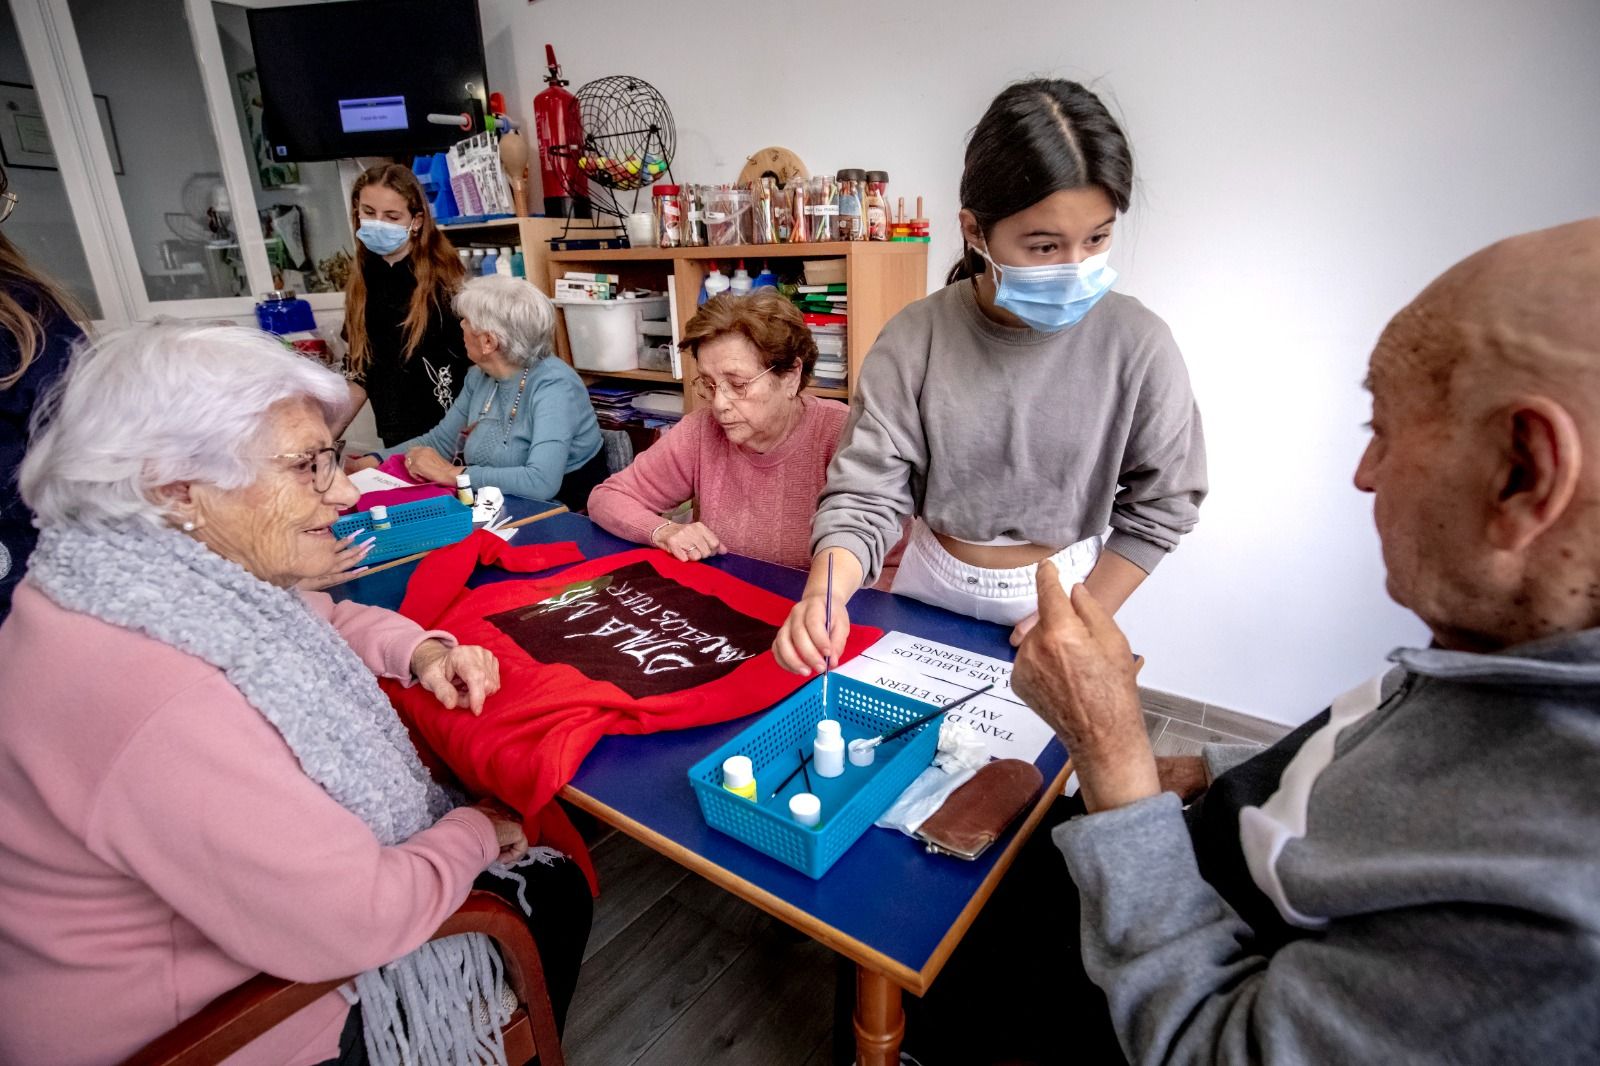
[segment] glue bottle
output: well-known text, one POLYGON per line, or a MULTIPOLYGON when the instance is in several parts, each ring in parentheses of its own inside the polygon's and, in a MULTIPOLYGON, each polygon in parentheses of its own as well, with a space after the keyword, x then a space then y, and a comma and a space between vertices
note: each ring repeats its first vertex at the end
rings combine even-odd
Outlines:
POLYGON ((730 281, 730 291, 736 294, 743 294, 751 291, 753 281, 745 266, 744 261, 741 259, 737 261, 737 268, 730 281))
POLYGON ((728 290, 730 283, 728 278, 720 273, 719 265, 714 261, 703 283, 699 303, 704 304, 707 300, 728 290))
POLYGON ((455 480, 456 488, 456 497, 460 503, 469 507, 474 505, 474 495, 469 474, 464 471, 457 475, 455 480))
POLYGON ((511 248, 507 247, 499 247, 497 251, 495 273, 500 276, 513 277, 511 248))
POLYGON ((751 759, 744 755, 733 755, 724 760, 722 767, 722 788, 747 800, 755 801, 757 797, 757 787, 753 774, 753 765, 751 759))
POLYGON ((377 530, 386 530, 392 528, 388 518, 386 505, 376 504, 370 509, 370 515, 372 522, 372 529, 377 530))
POLYGON ((824 719, 818 722, 815 740, 813 765, 819 775, 826 778, 838 777, 843 773, 845 747, 842 737, 840 722, 830 719, 824 719))

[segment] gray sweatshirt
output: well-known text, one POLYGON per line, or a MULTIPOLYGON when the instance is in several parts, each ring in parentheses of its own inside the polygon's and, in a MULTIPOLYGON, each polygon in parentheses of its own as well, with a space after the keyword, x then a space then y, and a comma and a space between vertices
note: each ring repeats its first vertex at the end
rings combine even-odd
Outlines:
MULTIPOLYGON (((1167 794, 1061 825, 1053 835, 1082 894, 1082 950, 1087 972, 1105 992, 1121 1043, 1132 1064, 1600 1063, 1600 629, 1484 655, 1436 650, 1394 652, 1398 669, 1335 702, 1327 726, 1290 735, 1303 741, 1258 802, 1238 810, 1237 844, 1270 918, 1247 925, 1212 885, 1229 883, 1209 867, 1204 881, 1175 795, 1167 794)), ((1252 759, 1213 784, 1213 792, 1258 763, 1252 759)), ((1269 764, 1284 754, 1271 748, 1258 759, 1269 764)))
POLYGON ((907 516, 921 516, 936 532, 979 543, 1003 535, 1061 548, 1112 529, 1107 547, 1149 572, 1195 523, 1207 486, 1201 421, 1180 354, 1165 323, 1130 296, 1109 292, 1077 324, 1052 334, 1000 326, 981 313, 970 283, 961 281, 906 307, 887 324, 864 362, 848 423, 813 522, 812 552, 833 546, 849 549, 862 562, 866 584, 874 581, 907 516))

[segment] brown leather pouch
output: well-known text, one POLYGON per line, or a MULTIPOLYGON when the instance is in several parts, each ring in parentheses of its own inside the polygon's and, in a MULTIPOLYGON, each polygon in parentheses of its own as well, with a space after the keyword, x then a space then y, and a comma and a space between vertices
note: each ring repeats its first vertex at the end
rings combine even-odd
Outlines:
POLYGON ((951 794, 942 806, 921 825, 917 835, 926 843, 927 850, 970 860, 977 858, 999 837, 1037 794, 1043 783, 1041 772, 1032 764, 1016 759, 1000 759, 985 765, 972 778, 951 794))

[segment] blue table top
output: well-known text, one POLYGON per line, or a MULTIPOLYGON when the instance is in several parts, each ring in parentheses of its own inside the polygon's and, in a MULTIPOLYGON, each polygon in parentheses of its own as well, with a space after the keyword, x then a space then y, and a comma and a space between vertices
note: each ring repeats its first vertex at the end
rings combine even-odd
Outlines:
MULTIPOLYGON (((718 883, 743 882, 732 889, 810 933, 817 934, 833 948, 914 991, 923 991, 955 944, 944 941, 965 931, 963 914, 980 894, 1015 834, 1015 827, 975 862, 928 854, 920 843, 892 830, 870 828, 821 880, 814 880, 705 825, 687 777, 688 768, 749 724, 748 718, 711 726, 648 735, 605 737, 588 757, 569 787, 621 819, 606 818, 627 831, 683 860, 696 857, 719 869, 718 883)), ((1005 629, 903 598, 864 589, 849 604, 853 621, 936 640, 1009 662, 1015 657, 1005 629)), ((586 557, 594 558, 638 547, 602 531, 583 516, 563 512, 520 528, 513 545, 574 540, 586 557)), ((736 556, 721 556, 705 564, 792 599, 801 595, 806 578, 804 572, 736 556)), ((354 580, 333 591, 337 598, 397 607, 415 563, 354 580)), ((1052 739, 1036 763, 1048 785, 1061 772, 1067 752, 1052 739)), ((537 577, 481 568, 472 584, 537 577)))

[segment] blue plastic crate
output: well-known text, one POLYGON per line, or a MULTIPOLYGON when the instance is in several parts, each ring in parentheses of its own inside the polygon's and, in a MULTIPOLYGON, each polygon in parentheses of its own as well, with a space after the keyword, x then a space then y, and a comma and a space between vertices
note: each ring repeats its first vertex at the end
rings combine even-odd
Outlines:
POLYGON ((774 707, 759 720, 690 768, 689 777, 707 824, 814 878, 820 878, 934 759, 941 719, 936 719, 899 738, 878 746, 873 766, 853 767, 846 756, 844 775, 831 779, 822 777, 808 764, 812 786, 822 805, 822 819, 815 828, 798 824, 787 811, 790 797, 806 790, 805 774, 798 774, 774 797, 773 788, 798 765, 802 751, 810 755, 818 721, 826 717, 839 720, 846 745, 853 739, 876 737, 937 709, 927 704, 837 675, 816 678, 774 707), (758 791, 754 802, 722 789, 722 762, 734 754, 747 755, 753 763, 758 791))
POLYGON ((357 512, 337 520, 332 527, 335 536, 342 538, 357 530, 365 530, 377 541, 363 563, 372 565, 430 550, 462 540, 472 532, 472 509, 462 504, 451 495, 431 498, 388 507, 389 529, 375 529, 370 511, 357 512))

